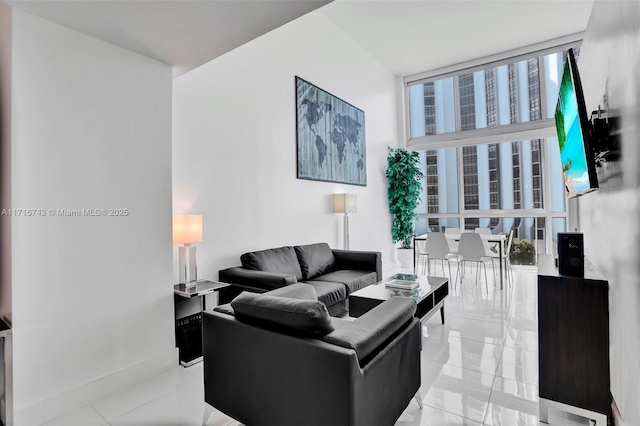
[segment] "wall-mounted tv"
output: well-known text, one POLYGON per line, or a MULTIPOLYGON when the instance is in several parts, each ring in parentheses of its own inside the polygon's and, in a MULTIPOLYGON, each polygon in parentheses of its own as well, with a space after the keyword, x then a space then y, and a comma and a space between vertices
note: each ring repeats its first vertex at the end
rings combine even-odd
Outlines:
POLYGON ((576 197, 598 189, 598 183, 593 152, 590 147, 590 122, 588 117, 581 84, 573 49, 568 49, 567 58, 559 91, 559 95, 555 113, 555 119, 563 171, 568 197, 576 197))

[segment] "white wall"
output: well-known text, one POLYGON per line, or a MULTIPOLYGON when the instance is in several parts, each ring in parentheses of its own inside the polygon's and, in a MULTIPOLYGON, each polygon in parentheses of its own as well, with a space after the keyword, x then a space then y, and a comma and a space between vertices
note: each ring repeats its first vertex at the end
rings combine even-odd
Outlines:
POLYGON ((327 241, 334 248, 342 248, 342 215, 333 214, 329 195, 339 192, 355 193, 358 197, 358 212, 350 216, 351 248, 382 251, 384 267, 392 267, 396 256, 391 242, 385 171, 388 146, 398 147, 395 77, 328 20, 321 12, 313 12, 241 47, 179 78, 174 81, 173 177, 174 213, 204 214, 204 242, 197 244, 199 277, 217 279, 218 270, 240 264, 239 257, 243 252, 274 247, 327 241), (367 164, 367 187, 296 179, 295 79, 297 75, 365 111, 367 164))
POLYGON ((46 209, 47 217, 12 217, 12 276, 14 343, 14 385, 16 424, 34 424, 95 398, 145 374, 159 371, 177 363, 174 341, 171 247, 171 67, 116 47, 15 9, 13 13, 12 64, 11 204, 14 209, 46 209), (50 209, 113 209, 129 209, 126 217, 52 217, 50 209))
POLYGON ((609 299, 610 323, 611 382, 613 396, 627 424, 640 424, 640 317, 640 167, 640 154, 638 147, 640 140, 640 76, 638 72, 640 65, 640 2, 602 2, 595 2, 578 62, 588 112, 603 104, 603 96, 607 94, 609 110, 622 117, 622 158, 620 162, 607 165, 599 170, 600 190, 578 199, 578 223, 585 236, 585 254, 601 271, 610 282, 609 299))
MULTIPOLYGON (((11 55, 11 8, 0 3, 0 106, 0 164, 0 208, 5 209, 11 208, 11 189, 10 185, 11 169, 11 55)), ((12 320, 11 267, 11 216, 0 217, 0 316, 10 324, 12 320)))

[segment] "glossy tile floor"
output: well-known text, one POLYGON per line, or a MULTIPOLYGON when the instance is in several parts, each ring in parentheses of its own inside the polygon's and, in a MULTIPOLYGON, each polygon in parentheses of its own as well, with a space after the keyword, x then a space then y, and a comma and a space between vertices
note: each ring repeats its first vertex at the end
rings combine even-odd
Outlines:
MULTIPOLYGON (((490 272, 488 292, 482 280, 475 286, 475 274, 469 273, 462 284, 453 289, 445 304, 445 325, 441 324, 440 314, 434 315, 423 328, 422 373, 422 394, 425 407, 420 411, 416 402, 411 401, 396 426, 424 425, 538 425, 537 304, 536 271, 514 270, 515 284, 504 290, 494 287, 490 272)), ((188 368, 177 367, 111 396, 94 402, 46 424, 51 425, 102 425, 195 426, 201 424, 204 409, 202 367, 201 363, 188 368)), ((587 425, 589 420, 550 408, 549 425, 587 425)), ((238 426, 237 422, 215 410, 206 424, 210 426, 238 426)))

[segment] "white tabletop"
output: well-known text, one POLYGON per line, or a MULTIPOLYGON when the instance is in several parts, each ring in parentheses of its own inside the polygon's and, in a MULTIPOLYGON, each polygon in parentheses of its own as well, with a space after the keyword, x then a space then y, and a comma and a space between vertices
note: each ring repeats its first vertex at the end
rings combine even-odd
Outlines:
MULTIPOLYGON (((479 234, 483 240, 490 242, 503 242, 506 240, 506 236, 501 234, 479 234)), ((445 237, 450 240, 459 240, 461 233, 444 233, 445 237)), ((416 236, 415 237, 416 240, 426 240, 429 234, 424 234, 416 236)))

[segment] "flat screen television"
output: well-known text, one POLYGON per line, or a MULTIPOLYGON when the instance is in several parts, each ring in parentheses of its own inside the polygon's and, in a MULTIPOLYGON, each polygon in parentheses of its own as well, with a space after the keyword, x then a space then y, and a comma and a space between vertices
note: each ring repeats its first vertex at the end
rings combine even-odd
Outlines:
POLYGON ((598 189, 598 181, 595 166, 595 158, 590 146, 590 122, 588 117, 580 78, 573 50, 569 48, 560 87, 558 101, 555 113, 555 119, 566 190, 570 198, 579 196, 598 189))

